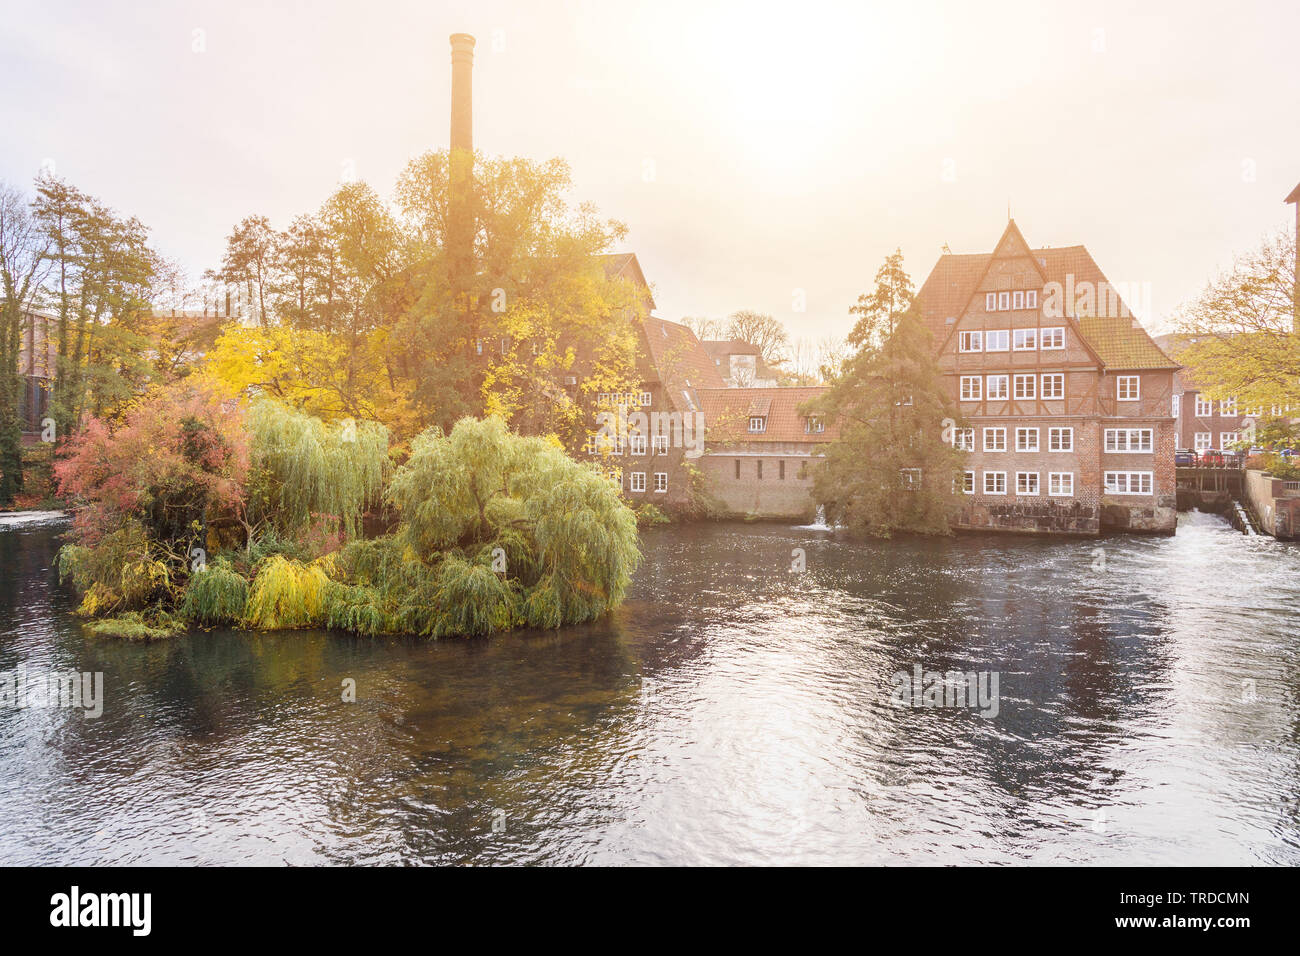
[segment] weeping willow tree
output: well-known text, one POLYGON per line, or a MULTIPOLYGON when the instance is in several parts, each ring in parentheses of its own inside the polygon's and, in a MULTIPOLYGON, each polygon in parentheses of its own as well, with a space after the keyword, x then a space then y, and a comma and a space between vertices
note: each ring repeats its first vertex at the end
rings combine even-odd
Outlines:
POLYGON ((253 404, 248 420, 251 437, 251 465, 246 530, 250 546, 258 528, 269 528, 288 536, 299 535, 319 518, 337 521, 340 533, 347 538, 355 536, 362 514, 370 507, 379 503, 389 466, 387 429, 378 423, 347 421, 329 423, 266 398, 253 404))
POLYGON ((513 435, 499 418, 460 420, 449 435, 433 428, 414 439, 410 458, 394 475, 386 496, 401 516, 397 532, 385 539, 354 543, 338 555, 341 581, 326 594, 327 616, 335 624, 369 632, 404 631, 433 636, 487 634, 517 626, 551 627, 591 620, 622 601, 639 558, 635 517, 606 479, 571 459, 551 441, 513 435))

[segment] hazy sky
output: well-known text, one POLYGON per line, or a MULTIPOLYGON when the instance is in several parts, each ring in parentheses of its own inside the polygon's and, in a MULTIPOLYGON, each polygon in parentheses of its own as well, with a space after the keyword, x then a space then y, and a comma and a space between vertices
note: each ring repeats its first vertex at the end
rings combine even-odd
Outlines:
POLYGON ((617 2, 231 2, 0 2, 0 80, 4 100, 0 178, 26 184, 42 164, 152 227, 153 244, 197 273, 218 263, 230 227, 246 214, 265 213, 277 226, 318 207, 349 167, 386 196, 408 157, 448 142, 449 33, 470 32, 479 38, 474 77, 476 146, 489 153, 570 160, 578 198, 625 222, 664 317, 722 316, 741 307, 771 311, 801 337, 848 330, 847 308, 869 284, 884 255, 900 246, 918 287, 946 242, 953 252, 987 252, 1005 227, 1008 206, 1031 245, 1086 244, 1113 281, 1149 283, 1153 326, 1240 252, 1293 220, 1282 199, 1300 180, 1300 5, 1293 3, 1013 3, 617 2), (795 312, 795 289, 805 292, 807 311, 795 312))

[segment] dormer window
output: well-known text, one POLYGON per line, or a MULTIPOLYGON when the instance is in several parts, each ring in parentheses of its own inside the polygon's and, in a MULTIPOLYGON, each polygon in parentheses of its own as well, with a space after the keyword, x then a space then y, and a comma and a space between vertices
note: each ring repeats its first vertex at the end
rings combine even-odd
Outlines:
POLYGON ((748 431, 751 433, 763 433, 766 429, 766 416, 750 416, 748 431))

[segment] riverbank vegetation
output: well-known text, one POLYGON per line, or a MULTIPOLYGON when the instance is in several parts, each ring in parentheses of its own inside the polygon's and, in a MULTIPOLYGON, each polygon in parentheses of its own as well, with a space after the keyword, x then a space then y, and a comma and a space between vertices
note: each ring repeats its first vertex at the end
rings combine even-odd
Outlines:
POLYGON ((888 257, 877 274, 875 290, 861 296, 851 311, 857 318, 846 344, 851 350, 827 392, 802 411, 839 421, 840 436, 827 445, 825 464, 814 476, 815 497, 823 504, 828 523, 883 538, 898 532, 948 534, 960 503, 962 456, 951 439, 959 423, 956 408, 944 390, 931 339, 915 305, 912 283, 904 269, 901 252, 888 257))
POLYGON ((637 562, 636 518, 608 480, 568 457, 554 439, 517 436, 498 418, 460 420, 448 433, 435 426, 414 437, 406 460, 393 467, 387 429, 375 423, 327 423, 264 397, 245 406, 198 387, 178 386, 149 393, 116 428, 94 419, 71 441, 56 469, 62 494, 77 504, 72 532, 57 561, 60 576, 81 595, 80 613, 93 619, 96 632, 140 639, 164 636, 180 626, 227 626, 263 630, 327 627, 368 635, 407 633, 433 637, 489 634, 523 626, 550 628, 594 619, 621 602, 637 562), (369 538, 362 535, 364 516, 381 512, 388 517, 388 533, 369 538))

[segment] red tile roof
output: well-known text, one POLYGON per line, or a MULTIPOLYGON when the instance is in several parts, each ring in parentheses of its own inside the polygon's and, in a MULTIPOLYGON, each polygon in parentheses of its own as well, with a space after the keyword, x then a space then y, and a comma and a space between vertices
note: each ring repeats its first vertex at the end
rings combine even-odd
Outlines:
POLYGON ((756 346, 741 340, 703 340, 701 344, 709 355, 715 358, 731 355, 752 355, 757 356, 761 355, 761 350, 756 346))
POLYGON ((674 408, 682 412, 698 410, 698 399, 693 392, 698 389, 721 389, 726 386, 711 357, 704 350, 694 332, 686 326, 653 316, 646 316, 642 323, 643 340, 646 348, 638 358, 638 367, 643 381, 660 383, 674 408))
POLYGON ((698 392, 704 412, 709 442, 734 441, 783 443, 828 441, 838 436, 838 429, 833 422, 827 422, 824 431, 815 433, 805 430, 806 418, 798 410, 800 405, 826 393, 827 387, 795 387, 731 388, 700 389, 698 392), (767 419, 765 431, 756 434, 747 431, 750 415, 761 415, 767 419))

